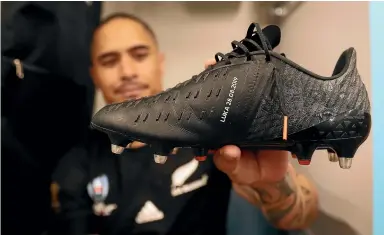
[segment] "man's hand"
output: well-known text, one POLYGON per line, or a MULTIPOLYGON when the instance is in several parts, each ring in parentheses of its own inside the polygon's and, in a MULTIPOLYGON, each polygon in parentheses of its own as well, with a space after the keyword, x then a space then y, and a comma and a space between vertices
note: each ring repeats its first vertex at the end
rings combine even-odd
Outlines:
POLYGON ((255 151, 240 150, 237 146, 231 145, 222 147, 219 151, 217 151, 214 157, 214 161, 218 169, 226 173, 233 182, 242 185, 248 185, 255 188, 262 187, 267 184, 272 184, 280 181, 285 178, 287 173, 289 160, 288 159, 288 152, 282 151, 275 151, 271 150, 255 152, 255 151))
POLYGON ((275 151, 271 150, 255 151, 242 150, 237 147, 232 145, 222 147, 214 154, 214 161, 218 169, 227 174, 232 181, 234 190, 241 196, 256 206, 260 207, 267 219, 275 226, 281 229, 290 230, 307 228, 313 221, 316 216, 318 207, 317 202, 317 193, 313 185, 302 175, 297 175, 294 169, 289 163, 288 156, 290 155, 285 151, 275 151))
MULTIPOLYGON (((242 150, 236 146, 230 145, 223 147, 217 151, 214 156, 214 161, 218 169, 226 173, 233 183, 233 187, 236 192, 251 203, 261 208, 264 214, 271 223, 279 228, 289 230, 306 228, 312 223, 317 214, 318 206, 318 202, 317 193, 313 185, 302 175, 298 175, 289 163, 289 153, 285 151, 275 151, 271 150, 255 151, 242 150)), ((205 68, 215 64, 216 60, 210 60, 205 63, 205 68)))

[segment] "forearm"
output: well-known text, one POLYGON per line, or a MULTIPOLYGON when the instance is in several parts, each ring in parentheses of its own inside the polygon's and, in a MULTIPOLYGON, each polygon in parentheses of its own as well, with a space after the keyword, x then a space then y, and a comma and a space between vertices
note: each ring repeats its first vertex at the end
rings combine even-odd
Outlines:
POLYGON ((275 226, 281 229, 290 230, 307 228, 314 220, 317 214, 318 206, 318 197, 317 192, 313 185, 309 182, 307 178, 302 175, 296 173, 293 167, 289 165, 286 176, 282 181, 272 184, 259 185, 256 187, 238 185, 234 184, 234 189, 235 191, 254 205, 260 207, 267 219, 275 226))

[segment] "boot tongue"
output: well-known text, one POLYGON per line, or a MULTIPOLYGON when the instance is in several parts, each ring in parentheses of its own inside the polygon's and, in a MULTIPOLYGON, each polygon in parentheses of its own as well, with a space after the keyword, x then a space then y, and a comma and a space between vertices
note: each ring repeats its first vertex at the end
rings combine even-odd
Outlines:
MULTIPOLYGON (((266 39, 270 44, 272 48, 273 49, 279 45, 281 38, 281 31, 279 27, 275 25, 270 25, 266 27, 262 30, 262 31, 266 39)), ((261 42, 259 37, 256 32, 252 37, 252 40, 256 41, 257 43, 261 45, 261 42)))

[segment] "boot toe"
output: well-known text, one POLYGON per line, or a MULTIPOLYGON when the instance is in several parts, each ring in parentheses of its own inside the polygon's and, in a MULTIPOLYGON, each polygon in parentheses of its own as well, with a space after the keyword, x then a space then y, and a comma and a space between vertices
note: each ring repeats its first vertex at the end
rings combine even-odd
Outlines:
POLYGON ((122 105, 120 104, 112 104, 104 107, 100 110, 92 117, 91 126, 96 129, 102 131, 107 131, 109 132, 116 129, 116 128, 120 126, 120 122, 124 119, 124 115, 120 115, 121 113, 120 109, 118 108, 122 105))

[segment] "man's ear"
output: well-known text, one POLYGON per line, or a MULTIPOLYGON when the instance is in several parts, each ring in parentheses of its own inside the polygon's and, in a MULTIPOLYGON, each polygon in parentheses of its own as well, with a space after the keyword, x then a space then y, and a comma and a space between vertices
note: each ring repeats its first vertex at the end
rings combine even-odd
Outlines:
POLYGON ((159 59, 158 57, 159 62, 161 77, 163 77, 165 69, 165 54, 161 52, 160 51, 158 55, 159 59))

